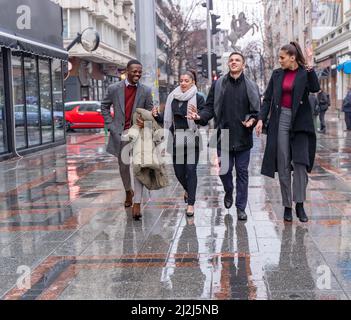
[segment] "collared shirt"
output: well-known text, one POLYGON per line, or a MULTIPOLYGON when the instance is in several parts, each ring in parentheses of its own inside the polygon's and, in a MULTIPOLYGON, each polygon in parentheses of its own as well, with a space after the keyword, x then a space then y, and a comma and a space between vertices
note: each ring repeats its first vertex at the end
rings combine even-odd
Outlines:
POLYGON ((131 86, 132 87, 137 87, 138 86, 138 82, 137 84, 131 84, 126 77, 125 82, 125 86, 127 87, 131 86))

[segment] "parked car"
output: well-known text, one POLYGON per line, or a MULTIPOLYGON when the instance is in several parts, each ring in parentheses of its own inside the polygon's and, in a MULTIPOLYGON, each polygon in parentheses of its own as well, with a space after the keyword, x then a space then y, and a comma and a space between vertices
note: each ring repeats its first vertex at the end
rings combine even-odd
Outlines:
MULTIPOLYGON (((40 106, 36 105, 27 104, 26 108, 27 112, 27 125, 31 126, 35 126, 39 125, 39 107, 40 106)), ((16 126, 24 126, 25 121, 24 112, 24 104, 14 105, 15 113, 15 122, 16 126)), ((42 125, 51 125, 52 123, 52 115, 50 110, 46 108, 42 107, 40 108, 41 112, 41 121, 42 125)))
MULTIPOLYGON (((33 105, 27 104, 27 124, 30 126, 38 126, 39 122, 38 105, 33 105)), ((25 121, 24 114, 24 104, 19 104, 14 106, 15 112, 15 123, 16 127, 20 126, 24 126, 25 121)), ((45 107, 41 107, 41 124, 44 126, 51 126, 52 120, 51 110, 45 107)), ((63 112, 58 112, 54 111, 53 113, 55 126, 58 127, 62 127, 63 119, 63 112)), ((4 106, 0 104, 0 121, 4 121, 4 106)))
MULTIPOLYGON (((77 101, 65 103, 65 113, 66 127, 68 131, 74 129, 93 129, 104 128, 104 119, 101 113, 101 103, 98 101, 77 101)), ((112 107, 111 112, 112 117, 114 117, 112 107)))

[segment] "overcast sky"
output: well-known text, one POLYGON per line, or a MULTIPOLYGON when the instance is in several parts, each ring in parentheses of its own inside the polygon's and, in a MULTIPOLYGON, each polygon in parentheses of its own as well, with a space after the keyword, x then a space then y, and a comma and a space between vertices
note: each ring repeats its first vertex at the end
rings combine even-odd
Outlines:
MULTIPOLYGON (((237 17, 239 13, 243 11, 247 18, 247 20, 250 24, 254 22, 258 25, 260 21, 263 21, 263 8, 262 1, 254 0, 213 0, 214 9, 213 12, 214 13, 221 16, 220 20, 221 24, 219 28, 230 30, 230 24, 234 13, 237 17)), ((252 37, 252 31, 250 31, 243 39, 238 42, 238 46, 244 46, 248 41, 255 40, 261 40, 261 34, 257 34, 252 37)), ((200 5, 195 11, 193 17, 196 19, 206 19, 206 9, 200 5)), ((187 11, 193 0, 172 0, 176 3, 180 3, 182 8, 187 11)), ((202 1, 206 3, 206 0, 202 1)))

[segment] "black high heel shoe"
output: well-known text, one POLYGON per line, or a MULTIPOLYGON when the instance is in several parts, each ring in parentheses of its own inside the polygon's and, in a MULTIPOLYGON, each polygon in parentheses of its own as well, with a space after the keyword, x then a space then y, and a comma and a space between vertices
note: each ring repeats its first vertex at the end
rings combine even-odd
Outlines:
POLYGON ((305 223, 307 223, 309 220, 305 212, 303 205, 303 203, 297 203, 296 206, 296 214, 300 221, 300 222, 305 223))
POLYGON ((292 222, 293 220, 292 212, 292 208, 285 207, 284 214, 284 221, 288 222, 292 222))

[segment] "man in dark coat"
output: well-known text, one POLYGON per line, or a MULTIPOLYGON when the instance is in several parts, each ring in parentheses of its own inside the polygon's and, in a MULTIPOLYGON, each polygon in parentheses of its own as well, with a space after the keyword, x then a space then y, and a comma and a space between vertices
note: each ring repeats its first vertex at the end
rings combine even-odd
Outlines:
POLYGON ((346 128, 347 131, 351 131, 351 87, 350 87, 346 96, 343 101, 342 110, 345 114, 345 118, 346 128))
POLYGON ((323 133, 327 133, 326 132, 325 115, 330 105, 330 99, 329 94, 328 94, 321 89, 322 90, 318 93, 317 97, 319 109, 320 128, 319 132, 323 133))
POLYGON ((228 64, 230 72, 216 81, 211 88, 204 109, 189 114, 191 119, 195 120, 199 125, 204 125, 214 117, 215 126, 218 131, 218 144, 217 149, 221 168, 220 175, 225 191, 224 204, 227 209, 231 208, 233 204, 233 193, 234 189, 232 172, 235 164, 236 174, 236 204, 238 219, 243 221, 247 220, 247 216, 245 212, 248 200, 248 184, 249 180, 248 169, 250 158, 250 152, 253 146, 253 140, 252 133, 260 107, 260 96, 257 84, 244 75, 245 62, 245 58, 241 53, 233 52, 229 57, 228 64))
POLYGON ((315 128, 317 131, 317 118, 319 115, 319 110, 318 101, 315 93, 310 93, 309 98, 309 103, 310 103, 313 116, 315 128))

